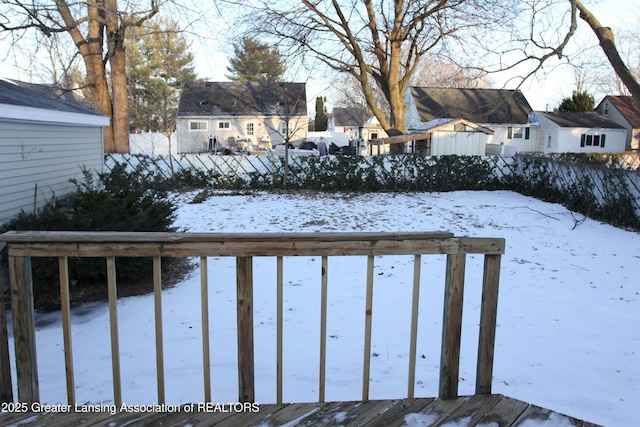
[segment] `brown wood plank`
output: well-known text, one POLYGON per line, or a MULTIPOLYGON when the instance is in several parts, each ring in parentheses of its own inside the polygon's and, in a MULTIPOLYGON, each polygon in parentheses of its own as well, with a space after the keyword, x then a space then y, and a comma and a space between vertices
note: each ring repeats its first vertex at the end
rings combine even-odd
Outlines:
POLYGON ((478 348, 477 370, 476 379, 476 394, 491 394, 496 326, 498 297, 501 255, 485 255, 484 266, 481 309, 478 348))
POLYGON ((392 426, 399 426, 406 425, 405 420, 405 415, 412 413, 419 413, 424 410, 424 408, 432 404, 435 398, 423 398, 419 399, 404 399, 396 401, 394 405, 384 412, 379 414, 371 424, 382 425, 387 427, 392 426))
POLYGON ((254 342, 253 333, 254 329, 253 320, 253 266, 251 257, 237 257, 236 262, 237 290, 237 326, 238 342, 239 402, 255 402, 254 376, 254 342))
MULTIPOLYGON (((2 273, 0 271, 0 403, 13 401, 13 396, 12 377, 10 359, 10 354, 8 342, 8 333, 6 311, 6 305, 7 299, 4 295, 4 285, 5 285, 2 273)), ((6 285, 9 286, 8 282, 6 285)))
POLYGON ((499 395, 473 395, 475 396, 468 397, 463 404, 446 417, 441 423, 454 422, 463 422, 470 426, 475 425, 482 416, 496 405, 503 397, 499 395))
POLYGON ((447 263, 445 285, 445 293, 443 315, 443 325, 440 368, 439 389, 439 398, 444 399, 452 399, 458 397, 459 365, 460 349, 462 318, 465 268, 466 259, 464 254, 447 255, 447 263))
MULTIPOLYGON (((445 400, 439 399, 434 399, 426 406, 419 411, 413 412, 407 412, 404 417, 409 416, 412 414, 416 414, 421 417, 428 417, 433 420, 432 425, 437 425, 449 417, 451 413, 452 413, 462 406, 468 401, 468 397, 457 397, 459 398, 445 400)), ((401 425, 400 423, 395 425, 401 425)))
POLYGON ((541 423, 548 422, 553 420, 555 421, 562 420, 571 424, 577 427, 581 427, 583 425, 583 421, 555 412, 551 410, 534 405, 529 405, 527 408, 516 421, 513 425, 515 427, 519 426, 528 421, 535 421, 541 423))
POLYGON ((28 403, 39 402, 39 393, 35 333, 35 328, 32 279, 31 272, 31 261, 29 257, 17 257, 9 256, 9 266, 11 290, 15 355, 18 391, 18 401, 28 403))
POLYGON ((235 413, 221 422, 215 426, 224 427, 251 426, 256 424, 278 426, 300 419, 313 412, 322 404, 318 403, 296 403, 294 404, 287 404, 279 405, 275 404, 261 405, 259 412, 253 412, 247 411, 235 413))
POLYGON ((478 424, 489 424, 494 423, 501 427, 511 426, 530 405, 519 400, 504 396, 501 396, 500 400, 496 405, 491 408, 478 420, 478 424))

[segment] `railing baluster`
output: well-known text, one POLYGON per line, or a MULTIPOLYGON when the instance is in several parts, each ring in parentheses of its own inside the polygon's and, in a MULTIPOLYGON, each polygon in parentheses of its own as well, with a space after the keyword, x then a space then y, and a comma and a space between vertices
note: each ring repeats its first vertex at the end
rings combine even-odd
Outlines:
POLYGON ((419 299, 421 267, 421 255, 415 255, 414 260, 413 290, 412 301, 411 319, 410 340, 409 366, 408 383, 408 398, 414 398, 416 359, 417 335, 418 321, 419 299))
POLYGON ((374 256, 368 256, 367 263, 367 276, 366 291, 365 314, 365 338, 364 349, 363 372, 363 382, 362 401, 369 401, 370 362, 371 358, 371 339, 372 317, 373 282, 374 266, 374 256))
POLYGON ((321 315, 320 332, 319 383, 319 402, 325 402, 326 369, 326 338, 327 310, 328 276, 328 256, 322 256, 321 277, 321 315))
POLYGON ((484 264, 482 296, 478 350, 478 356, 476 380, 476 394, 491 394, 494 350, 496 328, 499 282, 501 255, 485 255, 484 264))
POLYGON ((452 399, 458 397, 459 364, 464 284, 464 279, 466 258, 464 254, 447 254, 447 263, 443 317, 443 327, 440 372, 439 397, 443 399, 452 399))
POLYGON ((211 402, 211 383, 210 360, 209 322, 208 289, 208 272, 207 257, 200 257, 201 300, 202 334, 203 360, 204 392, 204 402, 211 402))
POLYGON ((164 359, 163 342, 162 305, 161 260, 161 257, 153 257, 153 272, 154 294, 155 326, 156 348, 157 389, 158 401, 159 405, 165 403, 164 359))
MULTIPOLYGON (((10 357, 8 337, 8 333, 6 311, 6 304, 7 300, 4 294, 5 285, 9 288, 10 284, 4 282, 4 276, 0 269, 0 403, 6 403, 13 402, 13 394, 12 377, 10 357)), ((4 247, 4 243, 0 243, 0 250, 4 247)))
POLYGON ((35 328, 32 281, 31 260, 29 256, 21 257, 8 256, 10 275, 14 338, 18 392, 18 401, 24 403, 33 403, 39 401, 39 392, 35 336, 35 328))
POLYGON ((277 314, 277 391, 276 399, 278 404, 282 404, 283 386, 283 315, 284 311, 283 304, 283 256, 278 256, 276 260, 277 268, 277 308, 276 306, 277 314))
POLYGON ((115 257, 111 256, 106 258, 107 268, 107 276, 110 322, 111 345, 112 357, 112 370, 113 380, 114 400, 115 406, 121 406, 122 402, 121 383, 120 364, 119 339, 117 309, 117 291, 115 257))
POLYGON ((236 264, 237 288, 237 318, 238 352, 239 388, 239 402, 255 402, 254 374, 254 349, 253 326, 253 278, 252 257, 236 257, 236 264))
POLYGON ((62 319, 63 334, 65 361, 66 382, 67 392, 67 400, 69 405, 75 406, 75 393, 74 376, 73 361, 72 340, 71 329, 70 306, 69 281, 68 262, 67 257, 58 257, 59 268, 60 288, 60 296, 62 319))

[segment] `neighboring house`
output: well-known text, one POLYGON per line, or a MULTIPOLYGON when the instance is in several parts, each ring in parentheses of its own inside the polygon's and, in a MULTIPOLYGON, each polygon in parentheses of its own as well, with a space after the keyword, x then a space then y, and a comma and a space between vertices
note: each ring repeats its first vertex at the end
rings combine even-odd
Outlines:
POLYGON ((27 84, 23 85, 12 81, 0 79, 0 174, 0 223, 4 223, 23 210, 32 210, 54 196, 59 196, 75 188, 69 179, 81 177, 83 167, 102 172, 104 163, 103 138, 102 127, 109 125, 109 118, 77 104, 64 101, 55 96, 48 95, 45 90, 37 90, 27 84))
POLYGON ((486 143, 502 146, 507 146, 513 150, 524 152, 539 151, 540 145, 538 138, 539 126, 535 123, 531 123, 529 117, 532 112, 530 105, 522 93, 517 90, 418 87, 410 87, 405 94, 405 102, 407 109, 405 120, 405 127, 409 132, 413 132, 426 124, 439 119, 462 119, 489 129, 494 132, 491 136, 487 134, 486 143))
POLYGON ((411 130, 409 134, 381 139, 370 144, 369 155, 387 154, 390 150, 390 144, 406 144, 405 151, 409 153, 429 156, 450 155, 466 155, 485 156, 487 141, 495 134, 491 129, 470 121, 462 119, 448 119, 437 119, 422 124, 411 130))
POLYGON ((332 110, 331 119, 330 130, 337 132, 342 132, 348 135, 349 139, 360 139, 366 142, 388 136, 375 116, 370 115, 365 108, 353 107, 337 107, 332 110))
POLYGON ((215 150, 220 147, 249 151, 271 149, 274 145, 305 138, 308 127, 306 88, 304 83, 201 82, 186 84, 182 91, 178 111, 177 125, 178 153, 190 153, 215 150))
POLYGON ((544 142, 543 153, 570 152, 620 152, 625 151, 626 129, 612 120, 595 112, 554 112, 550 113, 542 112, 534 112, 535 117, 540 124, 540 138, 544 142))
POLYGON ((636 151, 640 150, 640 110, 631 96, 606 96, 596 108, 597 112, 609 118, 623 127, 627 130, 626 145, 625 150, 632 150, 636 151))

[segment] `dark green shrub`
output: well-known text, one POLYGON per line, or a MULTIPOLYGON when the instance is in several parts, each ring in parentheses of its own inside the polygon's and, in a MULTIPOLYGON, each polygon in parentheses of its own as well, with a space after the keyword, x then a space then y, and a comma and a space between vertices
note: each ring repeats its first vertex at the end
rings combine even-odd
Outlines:
MULTIPOLYGON (((141 169, 128 173, 123 165, 118 165, 109 173, 96 176, 85 170, 82 181, 72 181, 76 187, 76 192, 61 197, 53 198, 35 213, 23 211, 8 223, 2 226, 2 231, 13 230, 84 231, 176 231, 172 226, 175 208, 174 203, 167 199, 166 182, 151 177, 141 169)), ((105 260, 100 258, 86 258, 78 259, 70 258, 69 263, 70 280, 79 287, 101 285, 106 283, 106 271, 105 260)), ((57 259, 49 258, 33 258, 32 263, 34 294, 57 293, 59 285, 57 259)), ((117 278, 121 287, 137 285, 140 280, 149 280, 152 276, 152 261, 146 258, 117 258, 116 263, 117 278)), ((40 302, 40 308, 48 308, 48 298, 34 298, 40 302)), ((164 263, 166 268, 171 268, 171 262, 175 259, 168 258, 164 263)))

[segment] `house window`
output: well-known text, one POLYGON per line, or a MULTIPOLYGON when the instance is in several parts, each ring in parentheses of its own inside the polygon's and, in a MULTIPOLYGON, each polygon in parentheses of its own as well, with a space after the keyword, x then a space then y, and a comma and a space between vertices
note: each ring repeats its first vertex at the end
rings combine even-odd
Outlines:
POLYGON ((580 147, 594 146, 605 147, 605 136, 607 135, 596 135, 582 134, 581 137, 580 147))
POLYGON ((607 102, 605 102, 604 107, 604 115, 607 116, 608 116, 609 112, 609 103, 607 102))
POLYGON ((508 127, 508 139, 530 139, 530 128, 528 127, 508 127))
POLYGON ((285 137, 287 134, 287 123, 285 122, 281 122, 280 125, 280 134, 284 135, 285 137))
POLYGON ((207 122, 205 121, 190 121, 189 124, 189 130, 194 131, 206 131, 207 129, 207 122))
POLYGON ((370 139, 375 140, 379 139, 378 138, 378 133, 376 132, 372 132, 370 135, 370 139))
POLYGON ((250 122, 246 124, 246 132, 247 136, 254 136, 255 132, 255 126, 253 122, 250 122))
POLYGON ((218 129, 229 129, 230 127, 230 122, 228 121, 221 121, 219 122, 218 123, 218 129))

